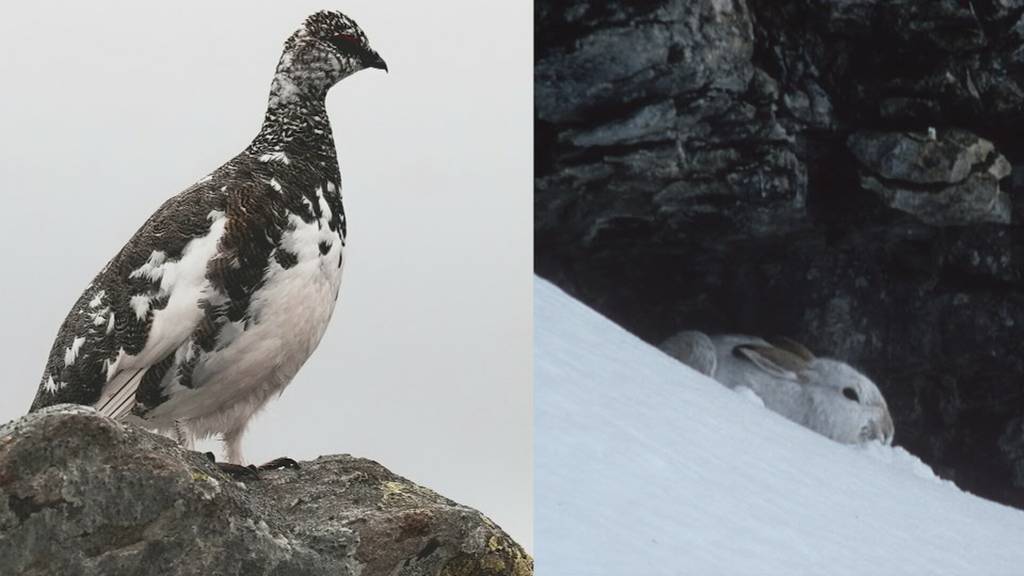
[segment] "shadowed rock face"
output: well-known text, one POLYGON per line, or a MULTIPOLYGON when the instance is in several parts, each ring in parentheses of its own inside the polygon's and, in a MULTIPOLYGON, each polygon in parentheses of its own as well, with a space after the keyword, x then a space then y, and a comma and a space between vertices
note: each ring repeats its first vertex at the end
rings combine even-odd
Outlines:
POLYGON ((897 429, 895 440, 964 488, 993 499, 1024 507, 1024 176, 1024 1, 890 0, 667 0, 597 3, 578 1, 537 4, 535 256, 537 272, 653 344, 685 328, 714 333, 784 334, 802 341, 818 354, 842 359, 868 374, 889 401, 897 429))
POLYGON ((966 226, 981 223, 1011 224, 1010 196, 1001 189, 999 182, 1011 174, 1011 166, 1005 157, 995 152, 991 142, 958 129, 944 130, 940 135, 933 127, 927 133, 857 132, 848 139, 848 147, 859 162, 862 188, 875 192, 887 206, 914 215, 924 223, 940 226, 966 226))
POLYGON ((301 463, 301 469, 264 472, 259 479, 241 483, 224 475, 201 455, 181 449, 171 440, 96 415, 88 409, 63 405, 27 416, 0 428, 0 565, 4 574, 37 575, 141 574, 450 575, 532 575, 532 560, 502 530, 477 511, 455 503, 394 474, 374 462, 345 455, 327 456, 301 463))

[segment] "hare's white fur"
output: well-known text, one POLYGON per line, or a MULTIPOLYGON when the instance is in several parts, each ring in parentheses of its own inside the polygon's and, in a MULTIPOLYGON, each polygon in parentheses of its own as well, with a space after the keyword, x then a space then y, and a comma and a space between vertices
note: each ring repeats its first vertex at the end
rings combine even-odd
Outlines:
POLYGON ((700 332, 686 331, 672 337, 660 346, 663 351, 730 388, 746 387, 752 390, 763 400, 766 407, 793 421, 841 443, 854 444, 877 440, 890 445, 894 434, 894 424, 883 395, 871 380, 846 363, 832 359, 815 357, 801 345, 791 342, 774 345, 758 337, 742 335, 726 335, 709 337, 700 332))

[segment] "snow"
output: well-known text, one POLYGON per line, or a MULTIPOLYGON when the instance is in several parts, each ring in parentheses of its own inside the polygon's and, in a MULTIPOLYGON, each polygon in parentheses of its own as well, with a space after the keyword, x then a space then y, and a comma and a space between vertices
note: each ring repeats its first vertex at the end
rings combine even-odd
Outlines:
POLYGON ((900 447, 841 445, 790 422, 679 363, 574 300, 546 281, 535 280, 535 422, 536 566, 538 575, 782 574, 877 575, 900 574, 1024 574, 1024 512, 975 497, 936 477, 927 465, 900 447))

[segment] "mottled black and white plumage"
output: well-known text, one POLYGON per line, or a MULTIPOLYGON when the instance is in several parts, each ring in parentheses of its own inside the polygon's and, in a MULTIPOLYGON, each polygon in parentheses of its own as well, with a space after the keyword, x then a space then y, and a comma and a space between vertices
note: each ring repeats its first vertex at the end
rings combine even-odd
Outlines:
POLYGON ((287 41, 272 83, 267 112, 260 133, 242 153, 160 207, 86 288, 59 329, 31 410, 59 403, 86 404, 111 417, 142 421, 145 426, 174 434, 189 447, 195 439, 222 434, 229 462, 241 463, 240 439, 249 420, 271 396, 282 391, 317 346, 333 312, 341 278, 346 231, 337 158, 325 104, 327 91, 340 80, 364 68, 388 69, 354 21, 336 11, 313 13, 287 41))

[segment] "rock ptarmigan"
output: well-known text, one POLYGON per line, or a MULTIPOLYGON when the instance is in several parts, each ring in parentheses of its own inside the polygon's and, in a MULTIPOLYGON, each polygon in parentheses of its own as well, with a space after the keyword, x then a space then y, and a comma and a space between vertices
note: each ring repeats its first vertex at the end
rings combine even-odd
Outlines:
POLYGON ((78 299, 62 325, 50 353, 31 411, 63 402, 90 405, 105 416, 132 421, 177 437, 188 448, 198 439, 222 435, 228 463, 242 463, 241 438, 251 417, 273 396, 284 389, 317 346, 332 315, 341 280, 346 229, 337 159, 324 98, 335 83, 364 68, 388 69, 355 21, 338 12, 322 11, 312 15, 287 40, 271 86, 268 108, 260 132, 243 152, 189 188, 165 202, 106 265, 78 299))

